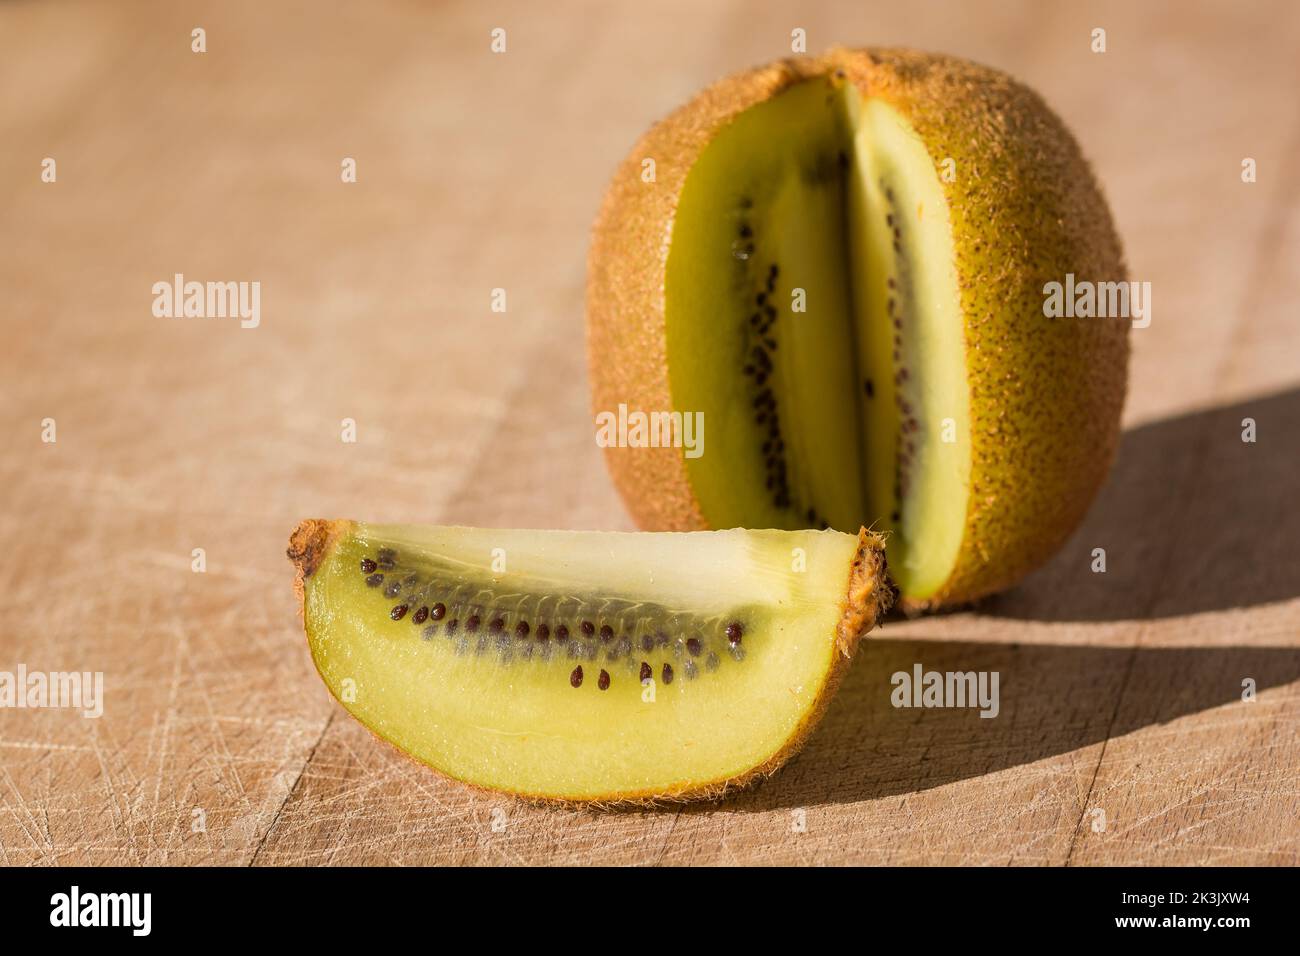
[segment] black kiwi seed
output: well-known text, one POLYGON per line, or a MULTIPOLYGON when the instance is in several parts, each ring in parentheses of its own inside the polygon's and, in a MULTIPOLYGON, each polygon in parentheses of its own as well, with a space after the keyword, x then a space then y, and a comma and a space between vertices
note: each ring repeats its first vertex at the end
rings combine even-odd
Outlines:
POLYGON ((674 676, 672 667, 669 663, 665 662, 662 669, 662 679, 664 684, 667 685, 672 683, 674 676))
POLYGON ((505 623, 503 618, 497 617, 492 620, 489 625, 489 632, 496 633, 502 631, 505 623))
POLYGON ((391 598, 396 596, 401 589, 401 584, 396 581, 390 581, 385 587, 383 592, 385 596, 391 598))
POLYGON ((582 633, 587 636, 592 636, 595 632, 595 627, 593 623, 589 621, 583 621, 581 624, 582 633))
POLYGON ((536 632, 536 636, 539 641, 544 642, 549 639, 550 630, 548 625, 544 623, 540 623, 537 627, 536 632))
POLYGON ((456 633, 459 623, 457 619, 451 619, 446 625, 446 633, 450 636, 456 633))
POLYGON ((601 642, 607 642, 613 638, 613 628, 607 624, 601 626, 599 631, 601 642))
POLYGON ((765 292, 761 291, 756 294, 756 301, 757 305, 762 306, 764 305, 766 300, 766 296, 765 292))
POLYGON ((560 642, 564 642, 568 640, 569 636, 569 630, 566 624, 559 624, 556 630, 556 639, 560 642))
POLYGON ((603 691, 608 689, 610 685, 610 676, 606 670, 601 669, 598 679, 598 688, 603 691))
POLYGON ((360 569, 365 574, 369 574, 375 571, 377 566, 375 561, 369 558, 363 558, 360 563, 360 569))
POLYGON ((750 226, 747 224, 742 224, 739 230, 739 235, 743 238, 750 238, 753 234, 750 226))
POLYGON ((392 549, 387 547, 378 549, 377 556, 380 561, 386 560, 393 561, 396 557, 396 552, 392 549))
POLYGON ((365 580, 365 583, 370 587, 375 587, 382 583, 384 576, 381 572, 369 575, 365 580))
POLYGON ((428 616, 428 610, 427 606, 422 606, 416 610, 412 617, 412 622, 417 625, 424 623, 428 616))
POLYGON ((769 269, 769 275, 773 280, 777 277, 779 273, 779 269, 777 264, 773 263, 769 269))
POLYGON ((693 637, 687 640, 686 645, 688 652, 693 656, 699 656, 702 650, 701 642, 697 639, 693 637))
POLYGON ((404 617, 408 609, 408 605, 402 604, 392 608, 390 612, 390 618, 394 621, 399 621, 404 617))
POLYGON ((740 643, 744 631, 743 626, 740 622, 734 621, 727 625, 725 632, 728 641, 732 644, 736 644, 740 643))
POLYGON ((577 665, 571 673, 570 678, 570 683, 573 688, 577 688, 580 687, 583 681, 583 670, 581 665, 577 665))
POLYGON ((640 645, 643 650, 647 652, 651 651, 654 646, 654 640, 652 636, 648 634, 646 634, 641 637, 640 645))
POLYGON ((466 631, 473 633, 477 630, 481 622, 478 615, 471 615, 466 622, 466 631))
POLYGON ((865 391, 868 398, 874 398, 874 386, 871 379, 867 379, 865 382, 865 391))
POLYGON ((640 675, 639 679, 643 682, 652 679, 653 671, 650 664, 647 662, 642 662, 640 665, 640 675))
POLYGON ((530 632, 530 625, 525 621, 521 620, 516 626, 515 631, 515 635, 520 638, 527 638, 530 632))
POLYGON ((432 606, 430 610, 430 615, 433 620, 440 620, 446 615, 446 606, 440 602, 432 606))
POLYGON ((894 511, 891 515, 891 520, 896 523, 899 522, 901 517, 899 511, 894 511))

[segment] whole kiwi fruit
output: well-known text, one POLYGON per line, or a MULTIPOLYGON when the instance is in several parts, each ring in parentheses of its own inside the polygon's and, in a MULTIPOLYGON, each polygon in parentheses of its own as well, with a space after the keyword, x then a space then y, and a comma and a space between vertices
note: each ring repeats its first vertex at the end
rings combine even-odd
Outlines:
POLYGON ((887 538, 890 572, 909 611, 963 602, 1009 587, 1048 558, 1080 522, 1115 456, 1127 376, 1128 318, 1053 318, 1043 308, 1049 282, 1122 283, 1127 280, 1119 239, 1098 184, 1071 133, 1034 92, 997 70, 950 56, 884 48, 831 51, 820 57, 787 59, 723 79, 650 129, 618 167, 597 217, 589 255, 587 305, 590 378, 596 416, 642 412, 700 416, 706 441, 691 455, 676 441, 605 441, 610 472, 634 519, 644 529, 871 527, 887 538))

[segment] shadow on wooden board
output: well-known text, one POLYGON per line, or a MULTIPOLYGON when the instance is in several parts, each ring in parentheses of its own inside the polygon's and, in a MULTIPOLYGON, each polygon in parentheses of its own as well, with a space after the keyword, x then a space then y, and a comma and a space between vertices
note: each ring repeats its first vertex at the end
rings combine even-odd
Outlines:
MULTIPOLYGON (((726 808, 742 810, 852 802, 914 792, 1030 763, 1212 708, 1260 706, 1242 699, 1247 681, 1257 692, 1300 680, 1300 647, 1232 647, 1227 633, 1224 647, 1142 648, 889 639, 885 630, 866 639, 835 700, 803 753, 764 786, 727 800, 726 808), (927 671, 999 671, 999 713, 982 719, 975 708, 894 708, 891 677, 919 664, 927 671)), ((1013 592, 984 602, 977 613, 994 629, 998 617, 1053 621, 1100 621, 1175 617, 1289 600, 1300 595, 1300 509, 1292 502, 1300 482, 1300 390, 1292 390, 1142 426, 1125 433, 1110 480, 1082 526, 1055 560, 1013 592), (1106 574, 1092 572, 1093 548, 1106 549, 1106 574), (1243 418, 1255 422, 1256 442, 1242 442, 1243 418)))
POLYGON ((687 812, 717 810, 765 810, 855 802, 920 791, 1034 762, 1204 710, 1230 705, 1224 719, 1234 719, 1235 709, 1266 706, 1243 698, 1245 680, 1258 692, 1300 679, 1300 647, 1136 649, 868 638, 807 748, 784 769, 753 791, 741 793, 719 805, 689 806, 687 812), (982 719, 977 708, 894 707, 894 673, 912 673, 918 663, 926 671, 999 672, 998 715, 982 719))
POLYGON ((1300 487, 1300 388, 1148 424, 1125 433, 1110 477, 1083 524, 1049 565, 1008 593, 985 601, 977 610, 988 616, 1047 621, 1091 621, 1163 618, 1277 602, 1300 596, 1300 509, 1295 498, 1300 487), (1093 572, 1094 549, 1105 549, 1106 573, 1093 572), (1255 423, 1255 442, 1242 441, 1245 418, 1255 423))

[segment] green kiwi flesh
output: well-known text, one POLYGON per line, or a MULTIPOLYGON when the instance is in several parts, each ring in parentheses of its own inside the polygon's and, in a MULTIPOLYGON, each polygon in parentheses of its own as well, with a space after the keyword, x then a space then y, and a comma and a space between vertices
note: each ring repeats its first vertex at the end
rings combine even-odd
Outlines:
POLYGON ((739 115, 713 138, 687 175, 674 222, 664 285, 669 375, 674 409, 705 414, 710 444, 707 453, 686 463, 698 506, 711 526, 830 527, 849 532, 863 524, 889 533, 891 573, 904 595, 921 601, 939 589, 957 561, 969 495, 969 415, 961 307, 950 226, 936 163, 893 108, 827 76, 802 82, 739 115))
POLYGON ((487 788, 547 799, 607 802, 708 795, 776 767, 811 728, 859 634, 872 626, 887 589, 875 538, 834 532, 734 531, 682 533, 607 533, 423 527, 311 521, 300 525, 291 542, 311 655, 326 685, 348 711, 381 738, 448 775, 487 788))

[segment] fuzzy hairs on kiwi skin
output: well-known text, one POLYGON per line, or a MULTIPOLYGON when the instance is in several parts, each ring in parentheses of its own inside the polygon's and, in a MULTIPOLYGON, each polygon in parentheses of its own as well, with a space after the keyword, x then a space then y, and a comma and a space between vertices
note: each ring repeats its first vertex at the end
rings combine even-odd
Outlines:
MULTIPOLYGON (((865 101, 878 100, 905 119, 936 163, 951 157, 958 175, 941 183, 952 231, 970 401, 967 500, 956 557, 942 584, 925 593, 902 592, 903 607, 913 611, 964 603, 1011 586, 1055 551, 1080 520, 1104 479, 1115 452, 1127 378, 1128 322, 1046 320, 1041 313, 1043 284, 1071 273, 1105 282, 1127 279, 1120 246, 1103 196, 1073 137, 1035 93, 996 70, 954 58, 899 49, 833 50, 822 57, 785 60, 720 80, 644 135, 615 174, 593 230, 587 293, 588 342, 593 408, 679 409, 670 378, 667 268, 679 200, 697 160, 724 129, 746 112, 806 82, 834 79, 852 86, 865 101), (646 155, 657 158, 657 182, 642 183, 639 164, 646 155)), ((690 529, 717 525, 700 502, 679 448, 610 449, 605 457, 616 485, 641 528, 690 529)), ((889 516, 865 512, 861 523, 872 525, 889 516)))
MULTIPOLYGON (((349 632, 358 611, 357 598, 383 612, 395 598, 383 600, 379 588, 371 586, 340 590, 339 582, 376 570, 373 558, 362 556, 358 573, 357 554, 374 555, 391 576, 405 579, 408 568, 419 567, 416 542, 423 541, 421 528, 395 538, 384 535, 403 530, 395 526, 368 526, 349 521, 308 520, 300 523, 291 536, 287 554, 295 567, 294 586, 314 662, 332 693, 339 697, 329 653, 346 656, 350 673, 356 676, 362 697, 368 684, 384 687, 388 695, 411 660, 442 653, 443 667, 450 660, 436 643, 421 642, 418 629, 381 613, 376 617, 385 621, 373 634, 349 632), (391 656, 394 670, 376 684, 360 662, 365 656, 364 643, 378 641, 384 648, 385 659, 391 656), (381 545, 376 553, 375 543, 396 540, 397 553, 381 545), (335 652, 324 652, 322 645, 336 645, 335 652), (418 656, 403 660, 401 656, 409 651, 418 656)), ((509 786, 458 773, 431 760, 389 726, 353 709, 354 705, 343 703, 375 735, 396 747, 401 753, 452 778, 487 791, 503 792, 535 802, 553 804, 580 804, 598 807, 642 806, 702 799, 715 799, 771 775, 803 745, 830 700, 860 640, 888 610, 891 596, 881 540, 863 529, 854 541, 838 534, 835 554, 845 553, 845 577, 833 628, 833 650, 817 691, 778 750, 744 771, 705 779, 682 779, 678 784, 630 790, 607 790, 579 796, 509 786)), ((427 529, 441 534, 444 541, 462 534, 479 535, 523 534, 509 550, 517 558, 531 535, 554 536, 556 532, 483 532, 478 529, 427 529)), ((604 554, 611 539, 606 532, 566 536, 565 548, 591 543, 597 554, 604 554)), ((455 688, 431 689, 423 705, 410 713, 425 714, 419 720, 437 720, 437 700, 455 688)), ((623 555, 640 553, 642 540, 648 544, 662 535, 613 535, 623 542, 623 555)), ((554 698, 557 708, 550 712, 551 719, 562 722, 573 718, 564 711, 572 692, 554 698)), ((694 548, 693 536, 667 536, 675 540, 662 546, 694 548)), ((469 658, 469 666, 475 671, 492 670, 491 660, 469 658)), ((521 672, 510 682, 516 694, 529 680, 521 672)), ((606 701, 603 687, 590 693, 600 705, 606 701)), ((769 532, 728 532, 727 535, 773 535, 769 532)), ((541 733, 533 746, 543 746, 549 734, 541 733)), ((783 553, 788 546, 783 539, 772 539, 783 553)), ((782 612, 787 622, 800 620, 788 610, 782 612)), ((763 636, 760 629, 745 636, 746 641, 763 636)), ((753 650, 760 658, 765 652, 761 642, 753 650)), ((697 693, 706 691, 706 681, 700 679, 697 693)), ((751 687, 760 694, 774 690, 761 691, 762 684, 751 687)), ((672 698, 665 698, 664 705, 675 706, 672 698)), ((699 543, 706 545, 711 536, 704 536, 699 543)), ((734 724, 730 727, 734 734, 742 729, 734 724)), ((834 566, 822 566, 821 575, 834 566)), ((726 714, 725 698, 719 702, 726 714)), ((461 559, 451 555, 453 565, 461 559)), ((758 594, 750 584, 745 589, 758 594)))

